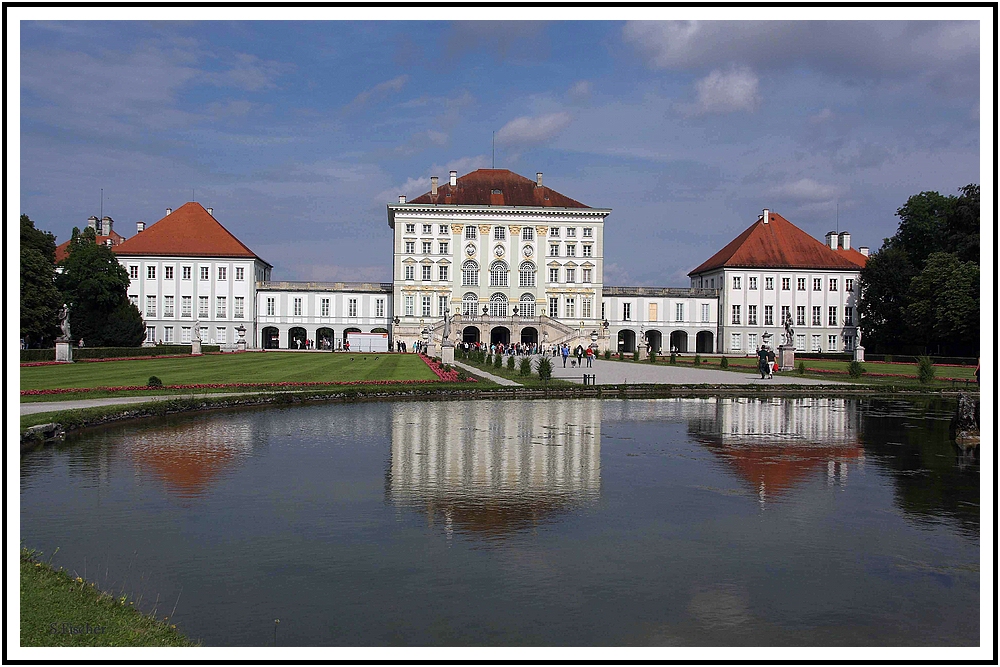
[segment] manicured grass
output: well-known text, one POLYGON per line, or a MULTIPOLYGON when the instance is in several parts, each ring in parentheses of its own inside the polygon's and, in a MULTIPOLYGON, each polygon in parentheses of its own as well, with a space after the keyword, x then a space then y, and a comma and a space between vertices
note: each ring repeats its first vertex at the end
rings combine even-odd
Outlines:
POLYGON ((542 381, 537 374, 536 366, 537 362, 533 362, 533 370, 531 376, 522 376, 519 372, 520 357, 516 357, 516 366, 514 370, 509 370, 506 366, 507 357, 503 357, 503 363, 501 368, 497 368, 492 364, 482 364, 466 358, 457 358, 455 359, 472 367, 493 375, 514 381, 526 387, 535 388, 570 386, 578 386, 574 382, 552 378, 547 381, 542 381))
POLYGON ((93 584, 37 560, 32 552, 22 548, 20 562, 20 646, 191 646, 196 645, 179 633, 175 626, 140 613, 127 597, 121 598, 99 591, 93 584))
POLYGON ((166 385, 245 382, 293 382, 383 380, 435 380, 436 376, 416 354, 346 353, 247 352, 236 354, 194 356, 190 357, 78 363, 54 366, 20 368, 20 390, 40 389, 146 385, 149 377, 155 375, 166 385))

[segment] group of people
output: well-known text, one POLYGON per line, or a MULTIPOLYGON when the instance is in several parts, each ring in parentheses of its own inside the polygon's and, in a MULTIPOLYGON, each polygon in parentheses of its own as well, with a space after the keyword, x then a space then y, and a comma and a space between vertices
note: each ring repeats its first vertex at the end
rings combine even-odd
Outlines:
POLYGON ((501 342, 488 345, 479 341, 474 342, 462 342, 460 345, 465 352, 476 351, 486 352, 492 355, 513 356, 529 356, 541 353, 541 346, 536 343, 518 343, 505 344, 501 342))
MULTIPOLYGON (((583 360, 586 359, 586 367, 591 368, 595 352, 595 350, 589 346, 585 348, 581 345, 577 345, 574 349, 572 353, 576 358, 576 365, 583 368, 583 360)), ((565 369, 570 353, 570 348, 568 344, 564 343, 560 345, 552 345, 552 357, 562 356, 563 366, 565 369)))
POLYGON ((768 379, 772 378, 775 365, 776 358, 773 350, 767 346, 761 345, 757 351, 758 365, 758 369, 761 375, 761 379, 768 379))

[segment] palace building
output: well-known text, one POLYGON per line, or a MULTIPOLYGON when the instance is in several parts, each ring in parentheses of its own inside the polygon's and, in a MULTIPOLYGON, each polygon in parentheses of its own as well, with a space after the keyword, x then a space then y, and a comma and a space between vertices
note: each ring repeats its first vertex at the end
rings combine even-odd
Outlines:
POLYGON ((451 316, 451 336, 457 342, 591 345, 629 353, 642 349, 658 352, 748 354, 761 344, 779 345, 785 319, 791 318, 796 350, 829 352, 851 351, 858 343, 857 309, 859 272, 867 259, 867 248, 852 249, 850 234, 830 232, 822 243, 767 208, 751 227, 690 273, 690 287, 616 287, 603 284, 605 224, 612 209, 591 207, 543 185, 540 171, 533 180, 504 169, 480 169, 460 177, 453 170, 445 184, 432 177, 426 194, 387 205, 388 223, 393 232, 392 283, 271 281, 271 265, 255 254, 198 202, 188 202, 149 227, 139 221, 136 236, 126 239, 113 232, 111 218, 90 220, 130 274, 129 299, 138 306, 147 324, 147 343, 190 343, 196 326, 202 341, 234 350, 241 341, 248 349, 300 349, 308 342, 316 349, 341 349, 349 332, 388 333, 391 341, 440 343, 445 315, 451 316))

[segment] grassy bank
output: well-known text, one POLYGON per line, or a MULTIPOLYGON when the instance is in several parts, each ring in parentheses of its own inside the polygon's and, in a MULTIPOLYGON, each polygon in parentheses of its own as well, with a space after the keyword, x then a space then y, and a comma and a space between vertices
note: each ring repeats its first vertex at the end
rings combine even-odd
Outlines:
POLYGON ((573 382, 552 378, 547 381, 542 381, 539 377, 537 371, 537 358, 533 358, 531 375, 523 376, 519 372, 522 357, 515 357, 515 368, 510 370, 507 366, 507 357, 502 357, 502 367, 498 368, 492 363, 481 363, 472 358, 456 357, 456 361, 466 364, 473 368, 483 371, 490 374, 516 382, 526 387, 537 388, 578 386, 573 382))
POLYGON ((34 553, 22 548, 20 560, 20 646, 129 646, 196 646, 181 634, 175 626, 139 612, 126 597, 117 598, 99 590, 93 584, 39 561, 34 553))
POLYGON ((20 390, 145 385, 151 376, 157 376, 165 385, 249 382, 291 382, 389 380, 433 380, 437 377, 417 355, 376 353, 305 353, 268 351, 223 355, 212 355, 97 362, 20 368, 20 390))

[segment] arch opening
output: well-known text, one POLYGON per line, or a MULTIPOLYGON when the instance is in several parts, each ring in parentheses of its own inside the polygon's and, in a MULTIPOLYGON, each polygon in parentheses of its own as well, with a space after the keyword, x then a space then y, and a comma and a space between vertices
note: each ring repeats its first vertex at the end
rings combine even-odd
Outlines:
POLYGON ((288 333, 288 349, 305 349, 306 331, 303 327, 292 327, 288 333))
POLYGON ((684 353, 688 352, 688 334, 684 331, 673 331, 670 335, 670 342, 671 350, 680 353, 684 353))
POLYGON ((279 330, 275 327, 269 327, 263 327, 261 334, 262 336, 262 345, 264 349, 279 349, 280 345, 279 334, 279 330))

